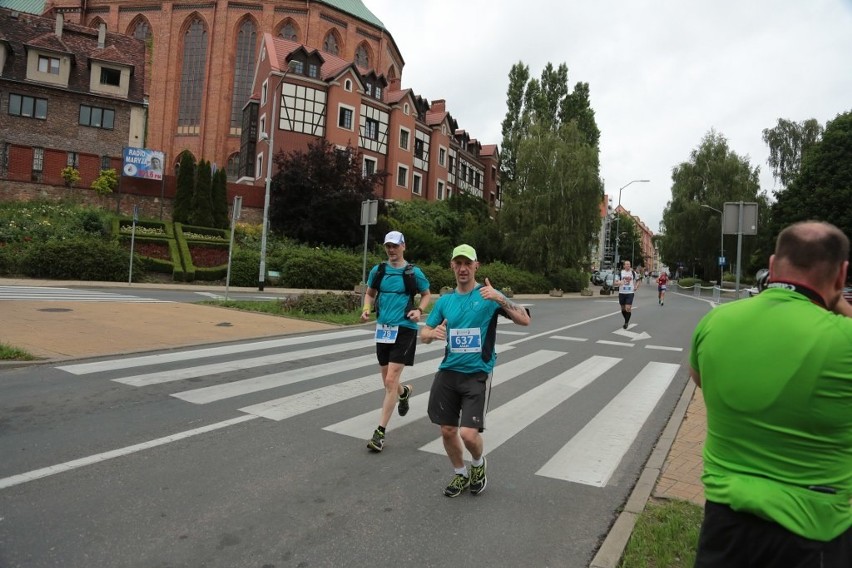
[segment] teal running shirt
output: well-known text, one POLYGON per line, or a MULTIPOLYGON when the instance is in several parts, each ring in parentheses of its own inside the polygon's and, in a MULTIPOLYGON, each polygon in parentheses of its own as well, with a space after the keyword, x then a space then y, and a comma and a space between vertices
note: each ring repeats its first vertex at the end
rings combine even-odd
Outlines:
MULTIPOLYGON (((377 313, 377 323, 380 324, 418 329, 418 323, 406 318, 406 308, 409 304, 410 298, 406 293, 403 274, 405 266, 395 268, 386 262, 385 273, 380 285, 376 301, 377 313)), ((416 288, 420 293, 429 290, 430 284, 420 267, 414 266, 413 270, 417 284, 416 288)), ((371 269, 366 282, 372 283, 378 270, 378 264, 371 269)))
POLYGON ((478 284, 473 291, 463 294, 456 291, 449 294, 442 294, 434 306, 427 319, 426 324, 433 329, 447 319, 447 345, 444 358, 438 367, 442 370, 446 369, 468 374, 479 372, 491 373, 496 361, 495 343, 496 339, 496 314, 503 311, 498 302, 482 299, 479 290, 482 286, 478 284))
POLYGON ((707 410, 707 436, 704 448, 703 482, 707 499, 775 522, 799 536, 820 541, 830 541, 852 526, 852 345, 852 319, 828 311, 795 291, 772 287, 753 298, 736 301, 713 310, 702 319, 693 334, 690 365, 700 373, 702 390, 707 410))

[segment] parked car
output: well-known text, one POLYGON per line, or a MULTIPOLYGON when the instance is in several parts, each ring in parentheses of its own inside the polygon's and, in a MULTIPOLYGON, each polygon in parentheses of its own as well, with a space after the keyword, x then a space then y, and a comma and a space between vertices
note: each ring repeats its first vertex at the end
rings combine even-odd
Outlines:
POLYGON ((607 277, 612 275, 612 270, 608 269, 598 270, 593 273, 591 279, 593 285, 601 286, 606 282, 607 277))

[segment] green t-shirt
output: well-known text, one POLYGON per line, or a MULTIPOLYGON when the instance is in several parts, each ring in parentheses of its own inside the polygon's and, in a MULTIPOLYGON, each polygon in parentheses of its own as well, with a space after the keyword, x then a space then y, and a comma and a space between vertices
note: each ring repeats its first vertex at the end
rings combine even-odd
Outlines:
POLYGON ((707 414, 707 436, 704 448, 704 482, 706 499, 776 522, 801 537, 822 541, 831 540, 852 526, 852 343, 852 320, 825 310, 797 292, 778 288, 764 290, 760 295, 721 306, 703 317, 693 334, 690 365, 700 373, 707 414), (834 494, 812 490, 809 486, 832 487, 834 494))

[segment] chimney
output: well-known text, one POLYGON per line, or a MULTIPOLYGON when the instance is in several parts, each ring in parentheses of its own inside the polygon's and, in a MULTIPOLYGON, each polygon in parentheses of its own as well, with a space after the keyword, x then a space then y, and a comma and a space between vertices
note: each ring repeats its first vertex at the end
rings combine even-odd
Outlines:
POLYGON ((102 50, 105 46, 106 32, 106 24, 102 22, 99 24, 98 41, 98 48, 102 50))
POLYGON ((445 112, 445 99, 433 100, 430 109, 430 111, 437 113, 445 112))
POLYGON ((61 39, 62 38, 63 26, 64 18, 62 12, 57 12, 56 16, 55 33, 56 36, 61 39))

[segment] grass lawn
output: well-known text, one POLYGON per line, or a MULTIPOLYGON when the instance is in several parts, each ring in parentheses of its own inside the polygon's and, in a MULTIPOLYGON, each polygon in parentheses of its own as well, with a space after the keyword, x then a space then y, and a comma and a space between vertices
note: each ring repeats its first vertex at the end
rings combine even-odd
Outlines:
POLYGON ((26 351, 4 344, 0 343, 0 360, 29 361, 35 360, 36 358, 26 351))
POLYGON ((619 568, 691 568, 694 564, 700 526, 703 516, 703 508, 691 502, 676 500, 656 500, 652 499, 647 504, 643 512, 639 517, 620 563, 619 568))

